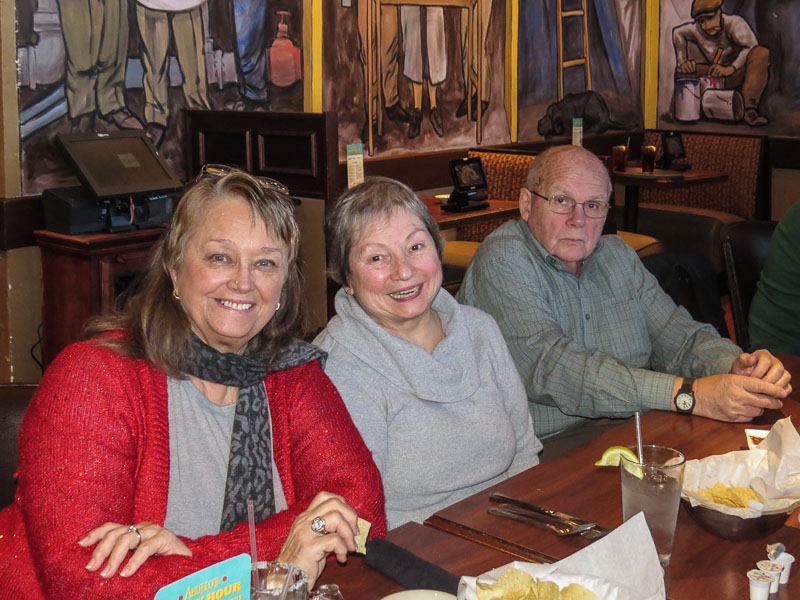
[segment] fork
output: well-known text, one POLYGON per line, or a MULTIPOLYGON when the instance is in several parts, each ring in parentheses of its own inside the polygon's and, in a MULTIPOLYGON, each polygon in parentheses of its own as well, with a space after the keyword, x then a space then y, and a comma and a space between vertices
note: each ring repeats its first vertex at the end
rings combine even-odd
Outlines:
POLYGON ((568 524, 537 513, 526 511, 508 504, 501 504, 499 507, 488 507, 488 513, 493 515, 507 518, 548 529, 560 536, 567 536, 580 534, 595 527, 595 523, 572 524, 568 524))

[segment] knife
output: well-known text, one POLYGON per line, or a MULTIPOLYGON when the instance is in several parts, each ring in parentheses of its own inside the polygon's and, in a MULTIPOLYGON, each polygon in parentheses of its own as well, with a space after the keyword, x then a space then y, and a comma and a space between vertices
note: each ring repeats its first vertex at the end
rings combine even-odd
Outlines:
POLYGON ((493 506, 488 508, 488 513, 494 515, 508 518, 550 530, 556 533, 560 536, 571 535, 577 535, 592 529, 596 525, 593 523, 589 523, 573 526, 553 517, 504 503, 496 507, 493 506))
MULTIPOLYGON (((497 492, 490 493, 490 500, 497 502, 509 504, 537 513, 551 517, 565 524, 573 526, 580 525, 586 525, 590 522, 572 516, 562 512, 541 507, 497 492)), ((580 534, 583 537, 594 540, 606 535, 610 530, 599 525, 594 524, 594 527, 580 534)))

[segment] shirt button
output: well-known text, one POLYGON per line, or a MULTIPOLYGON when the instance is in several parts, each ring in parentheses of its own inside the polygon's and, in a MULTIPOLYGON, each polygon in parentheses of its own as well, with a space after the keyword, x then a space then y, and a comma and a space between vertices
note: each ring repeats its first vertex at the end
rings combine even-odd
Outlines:
POLYGON ((589 320, 590 319, 590 315, 588 314, 586 314, 585 317, 586 320, 589 320))

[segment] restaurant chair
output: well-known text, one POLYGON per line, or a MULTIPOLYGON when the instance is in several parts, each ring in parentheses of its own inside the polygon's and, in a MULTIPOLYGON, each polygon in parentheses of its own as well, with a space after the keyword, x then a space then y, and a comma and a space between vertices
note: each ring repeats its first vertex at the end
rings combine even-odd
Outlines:
POLYGON ((743 221, 729 226, 727 234, 722 243, 722 248, 725 261, 735 335, 737 344, 745 350, 749 350, 748 314, 760 275, 768 254, 772 234, 777 223, 773 221, 743 221))
POLYGON ((0 508, 12 504, 16 486, 15 474, 18 467, 18 452, 17 445, 18 435, 23 416, 31 398, 38 387, 36 383, 21 383, 17 384, 0 384, 0 508))

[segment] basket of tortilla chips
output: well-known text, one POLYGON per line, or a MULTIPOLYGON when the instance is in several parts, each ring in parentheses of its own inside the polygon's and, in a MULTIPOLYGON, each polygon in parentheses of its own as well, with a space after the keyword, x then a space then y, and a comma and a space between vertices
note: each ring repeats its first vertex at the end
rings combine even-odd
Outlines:
POLYGON ((789 516, 800 504, 800 437, 789 419, 777 421, 765 439, 752 450, 738 451, 687 461, 684 474, 682 497, 688 512, 702 527, 721 537, 732 540, 754 539, 766 536, 780 528, 789 516))

